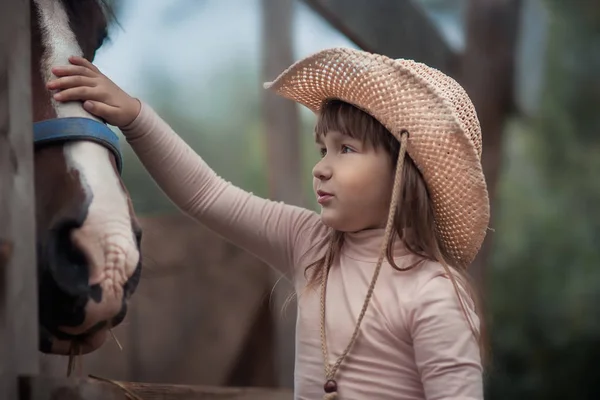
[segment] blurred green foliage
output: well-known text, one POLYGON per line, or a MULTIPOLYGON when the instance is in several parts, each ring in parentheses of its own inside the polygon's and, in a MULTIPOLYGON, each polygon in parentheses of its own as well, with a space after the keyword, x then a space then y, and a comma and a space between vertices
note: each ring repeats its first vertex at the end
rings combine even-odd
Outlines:
POLYGON ((595 363, 600 356, 600 312, 597 308, 600 291, 600 182, 595 175, 600 169, 600 31, 600 4, 596 2, 547 0, 551 16, 544 85, 539 116, 530 121, 511 121, 506 138, 507 148, 499 193, 496 239, 490 273, 490 303, 494 364, 489 373, 487 389, 489 399, 600 399, 600 372, 595 363))

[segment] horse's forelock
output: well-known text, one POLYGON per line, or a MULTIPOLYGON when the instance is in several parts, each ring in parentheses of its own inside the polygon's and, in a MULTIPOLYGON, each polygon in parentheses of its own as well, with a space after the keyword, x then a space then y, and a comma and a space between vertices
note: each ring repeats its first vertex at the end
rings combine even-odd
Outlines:
POLYGON ((83 56, 90 61, 94 60, 95 53, 109 37, 108 32, 108 26, 112 21, 116 20, 111 0, 55 0, 62 3, 69 18, 69 24, 78 41, 83 52, 83 56))

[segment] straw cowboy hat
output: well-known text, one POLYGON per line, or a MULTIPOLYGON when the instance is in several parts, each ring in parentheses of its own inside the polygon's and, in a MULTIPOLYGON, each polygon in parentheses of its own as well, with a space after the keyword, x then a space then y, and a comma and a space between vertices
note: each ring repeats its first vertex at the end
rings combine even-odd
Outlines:
POLYGON ((266 83, 265 87, 284 97, 295 101, 318 113, 325 100, 335 98, 349 103, 367 112, 379 121, 400 141, 402 132, 408 132, 406 151, 421 172, 428 187, 433 203, 437 228, 444 247, 457 266, 466 267, 472 262, 481 247, 488 225, 490 213, 488 194, 481 164, 482 139, 480 126, 473 104, 462 87, 451 78, 434 69, 416 61, 401 59, 395 60, 384 56, 347 48, 334 48, 321 51, 297 62, 284 71, 272 82, 266 83))

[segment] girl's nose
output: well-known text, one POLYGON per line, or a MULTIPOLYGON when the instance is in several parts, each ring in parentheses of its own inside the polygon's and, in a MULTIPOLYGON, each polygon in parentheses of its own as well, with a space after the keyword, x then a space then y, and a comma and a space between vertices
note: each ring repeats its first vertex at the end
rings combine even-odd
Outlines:
POLYGON ((325 160, 325 158, 323 158, 314 166, 313 171, 313 175, 316 179, 323 180, 327 180, 331 178, 332 170, 331 168, 325 160))

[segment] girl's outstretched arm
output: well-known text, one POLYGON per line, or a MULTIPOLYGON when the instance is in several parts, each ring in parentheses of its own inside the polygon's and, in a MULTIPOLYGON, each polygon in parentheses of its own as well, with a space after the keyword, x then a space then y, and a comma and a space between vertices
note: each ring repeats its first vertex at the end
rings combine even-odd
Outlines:
POLYGON ((310 245, 310 238, 326 234, 318 214, 305 209, 260 198, 235 186, 218 176, 150 107, 127 94, 103 74, 90 62, 80 57, 71 57, 71 65, 53 68, 53 72, 58 78, 48 83, 48 89, 60 91, 53 96, 58 101, 84 101, 83 106, 87 111, 104 119, 110 124, 120 127, 136 154, 157 184, 179 208, 224 238, 253 254, 271 266, 287 274, 310 245))
POLYGON ((179 208, 221 236, 252 253, 270 265, 289 273, 288 267, 296 263, 295 250, 305 247, 306 239, 320 225, 320 218, 316 213, 302 208, 260 198, 235 186, 218 176, 193 149, 186 144, 147 104, 142 103, 140 114, 132 123, 121 128, 131 146, 145 167, 160 187, 179 208))

